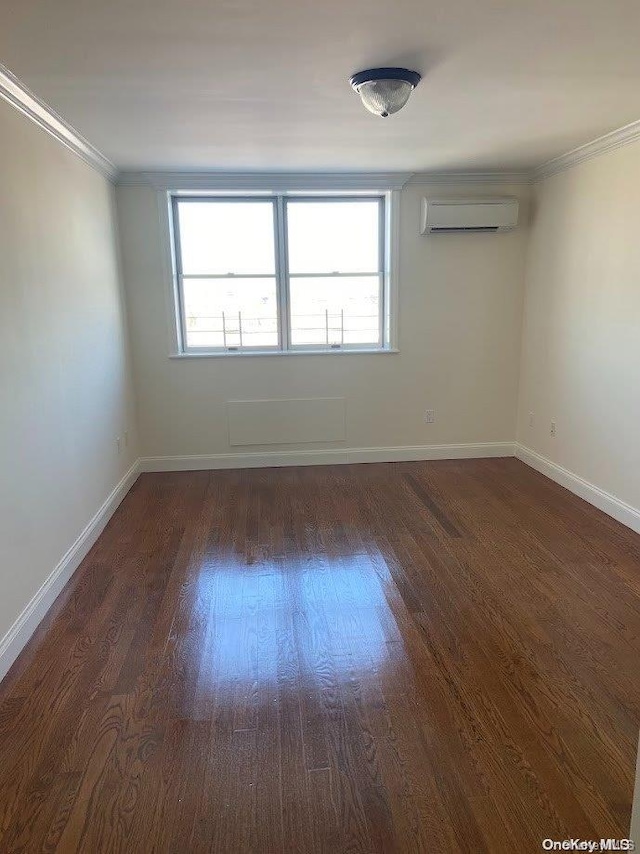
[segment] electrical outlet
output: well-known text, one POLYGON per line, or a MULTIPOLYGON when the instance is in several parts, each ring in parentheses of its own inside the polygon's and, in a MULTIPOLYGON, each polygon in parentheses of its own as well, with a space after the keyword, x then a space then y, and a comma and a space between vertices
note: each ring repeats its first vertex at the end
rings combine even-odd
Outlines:
POLYGON ((550 424, 550 436, 555 437, 556 435, 556 423, 553 419, 550 424))
POLYGON ((116 443, 117 453, 119 454, 121 453, 122 443, 121 437, 117 436, 119 437, 116 437, 116 443))
POLYGON ((424 413, 424 419, 425 423, 435 423, 435 410, 431 409, 427 409, 424 413))
POLYGON ((528 424, 531 429, 534 426, 535 416, 534 412, 529 412, 528 424))

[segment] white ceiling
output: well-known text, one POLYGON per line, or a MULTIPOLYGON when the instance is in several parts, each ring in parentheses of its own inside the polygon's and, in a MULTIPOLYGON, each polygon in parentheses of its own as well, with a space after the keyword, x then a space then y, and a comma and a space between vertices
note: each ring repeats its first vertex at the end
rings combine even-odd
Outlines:
POLYGON ((531 167, 640 117, 640 2, 632 0, 308 0, 22 0, 3 10, 0 32, 0 60, 121 169, 387 170, 516 169, 531 167), (425 74, 404 111, 386 120, 368 114, 348 85, 348 76, 364 67, 403 64, 425 74))

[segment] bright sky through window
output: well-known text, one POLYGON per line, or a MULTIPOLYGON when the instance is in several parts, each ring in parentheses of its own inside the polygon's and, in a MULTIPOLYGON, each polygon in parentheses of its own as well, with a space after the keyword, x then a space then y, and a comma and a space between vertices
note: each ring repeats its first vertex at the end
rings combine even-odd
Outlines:
POLYGON ((301 349, 381 348, 384 344, 382 319, 384 286, 383 229, 384 196, 368 197, 273 198, 176 197, 174 201, 174 223, 185 351, 215 351, 301 349))

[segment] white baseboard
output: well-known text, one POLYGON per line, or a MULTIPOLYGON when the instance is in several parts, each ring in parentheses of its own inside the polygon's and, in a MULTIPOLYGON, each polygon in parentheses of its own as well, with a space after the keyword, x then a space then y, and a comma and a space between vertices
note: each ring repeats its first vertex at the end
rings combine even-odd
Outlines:
POLYGON ((364 448, 346 448, 315 450, 220 454, 149 457, 141 458, 140 463, 141 471, 153 472, 268 467, 323 465, 358 463, 504 457, 514 455, 514 444, 507 442, 497 443, 484 443, 364 448))
POLYGON ((519 459, 596 507, 636 532, 640 533, 640 510, 634 507, 536 452, 520 444, 515 445, 515 456, 519 459))
POLYGON ((4 636, 0 641, 0 680, 2 680, 15 660, 30 638, 63 588, 80 564, 135 481, 140 471, 139 462, 137 460, 116 486, 59 562, 4 636))

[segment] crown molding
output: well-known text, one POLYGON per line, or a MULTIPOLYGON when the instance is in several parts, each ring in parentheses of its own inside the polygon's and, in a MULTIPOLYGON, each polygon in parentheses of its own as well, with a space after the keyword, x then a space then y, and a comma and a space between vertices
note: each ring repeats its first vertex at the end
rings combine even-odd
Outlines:
POLYGON ((176 191, 192 190, 197 191, 215 190, 279 192, 317 190, 348 190, 375 191, 401 189, 411 177, 411 173, 331 173, 235 172, 145 172, 123 171, 118 174, 117 184, 127 186, 150 186, 157 190, 176 191))
POLYGON ((32 92, 6 67, 0 64, 0 97, 17 109, 85 162, 110 180, 114 180, 117 174, 117 168, 81 135, 32 92))
POLYGON ((538 182, 589 160, 630 144, 640 139, 640 119, 595 139, 541 165, 533 171, 533 181, 538 182))
POLYGON ((158 190, 174 191, 183 190, 254 190, 277 192, 315 190, 378 190, 401 189, 407 185, 450 184, 531 184, 531 173, 523 171, 505 171, 389 173, 364 172, 360 173, 301 173, 202 172, 124 171, 119 173, 117 183, 124 186, 150 186, 158 190))
POLYGON ((530 184, 532 180, 531 172, 527 171, 445 171, 441 172, 419 172, 412 175, 408 182, 413 185, 438 184, 530 184))

